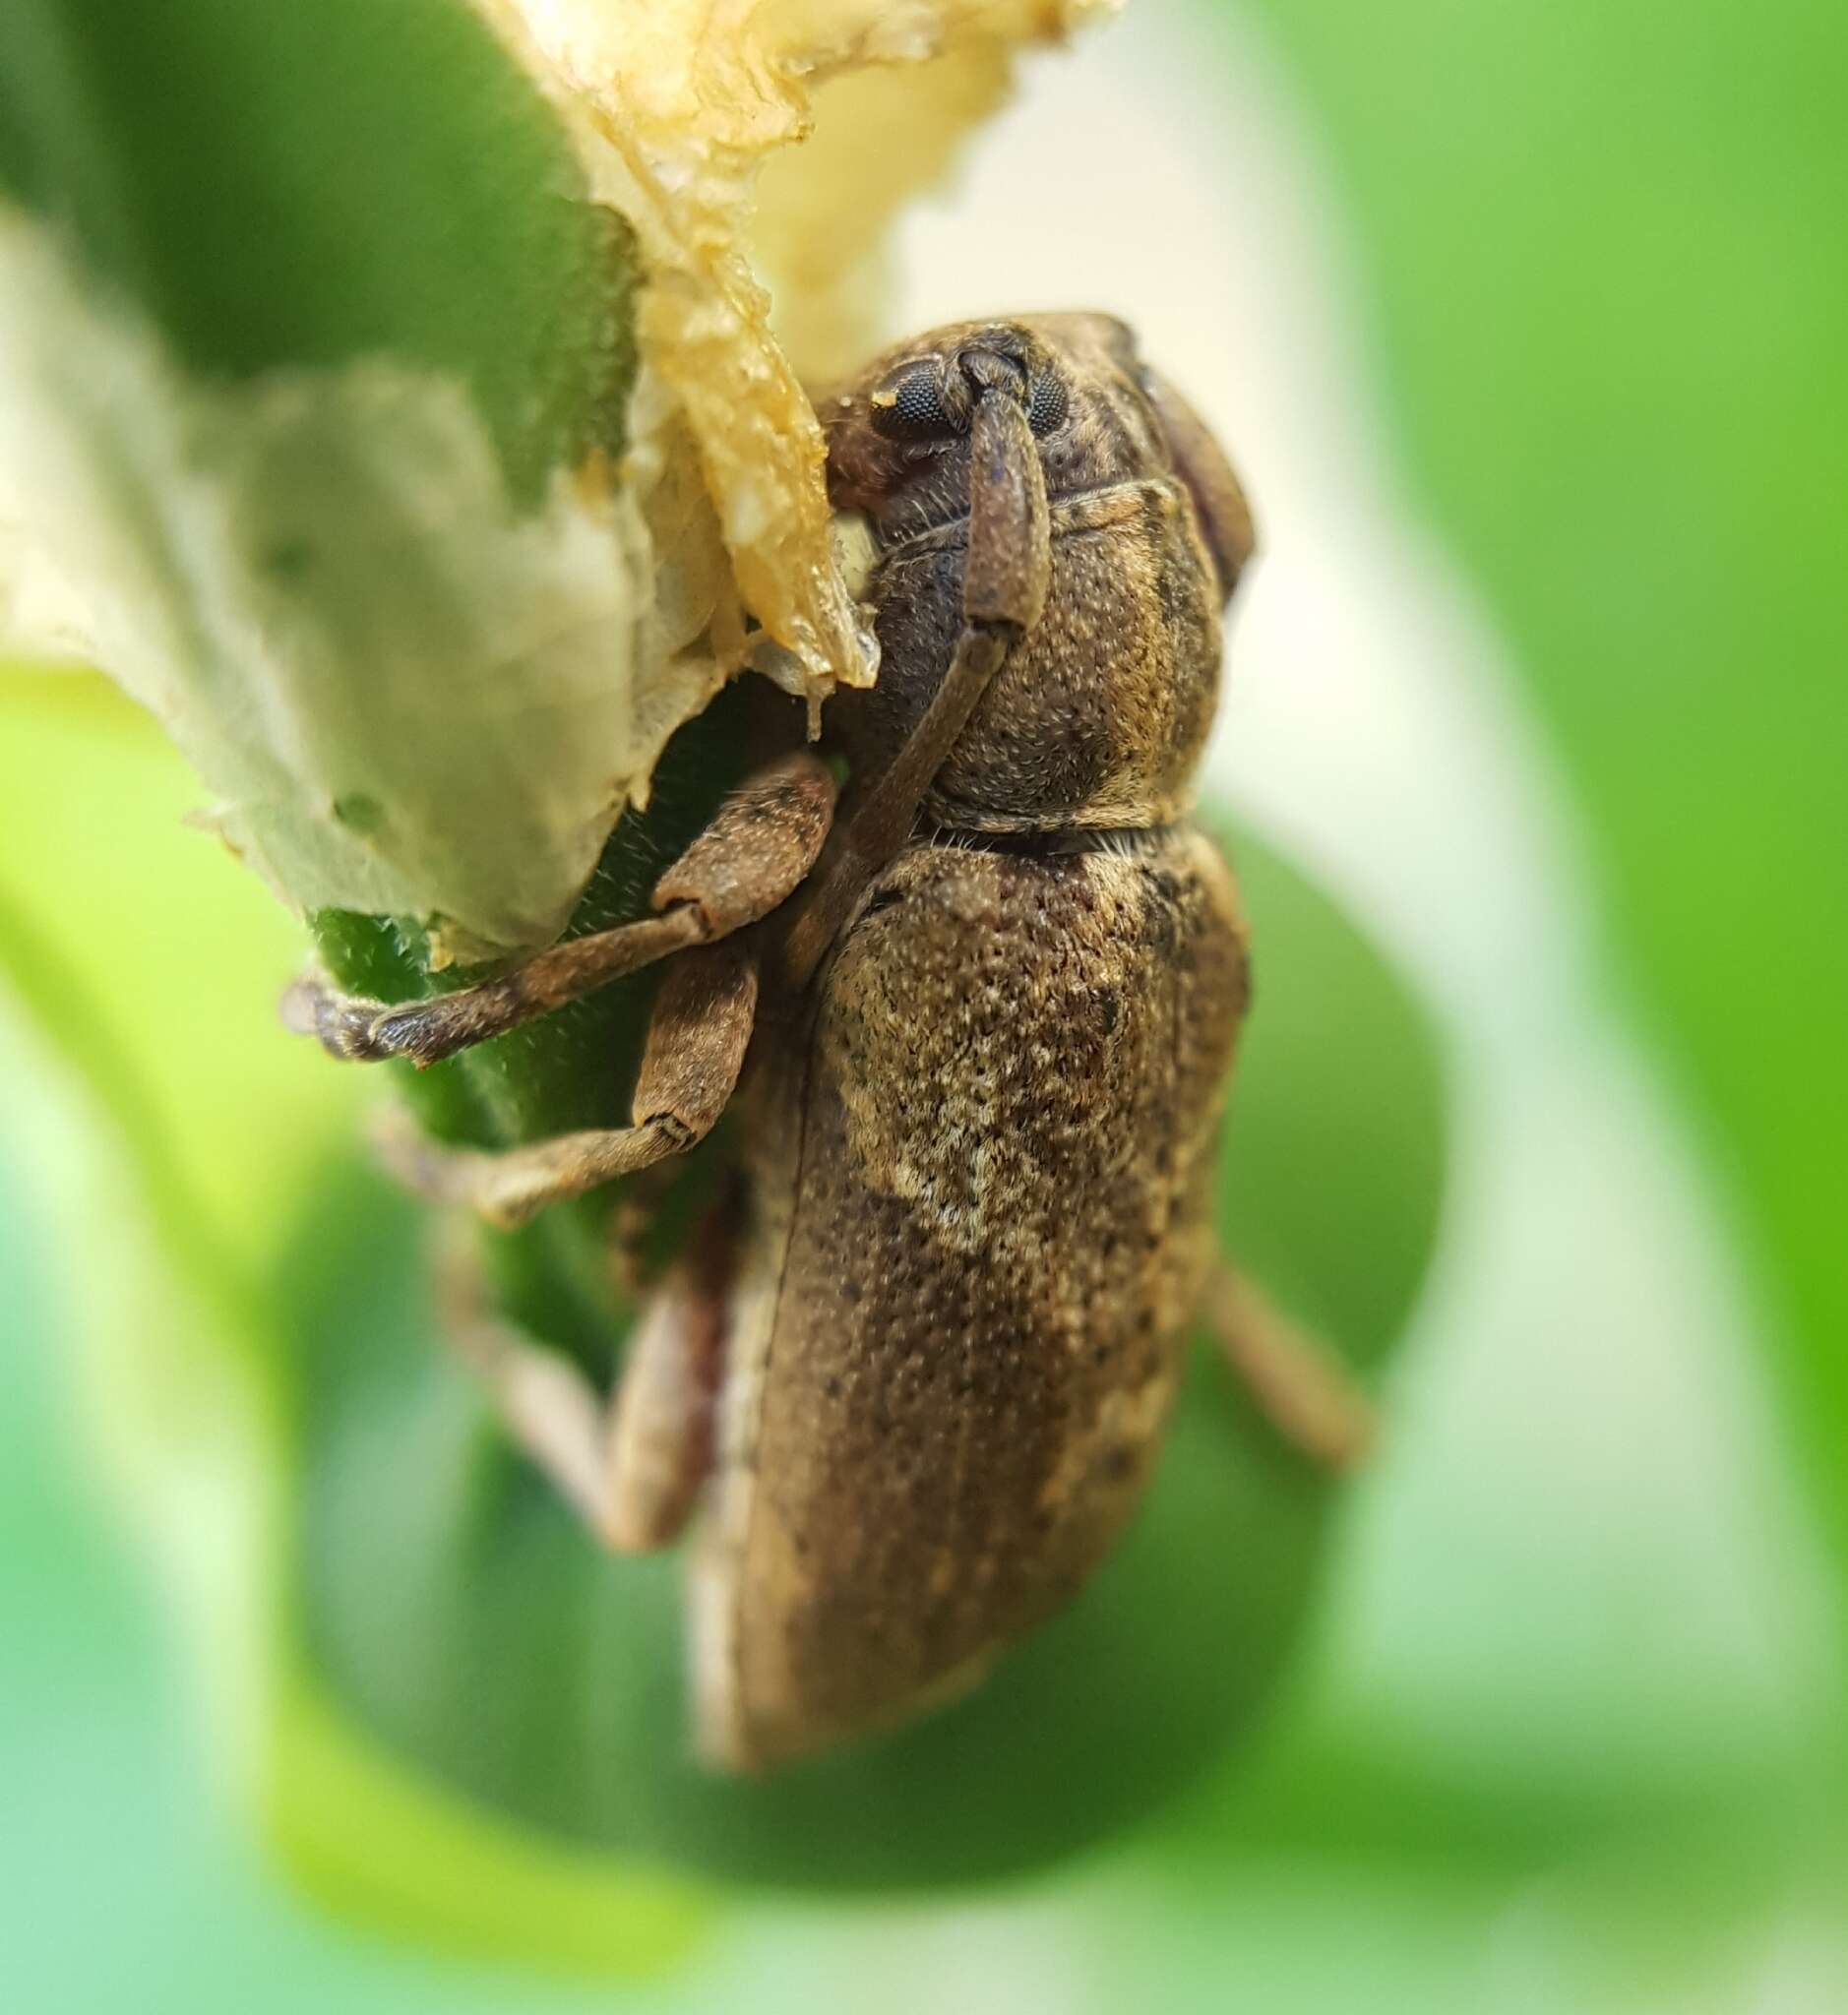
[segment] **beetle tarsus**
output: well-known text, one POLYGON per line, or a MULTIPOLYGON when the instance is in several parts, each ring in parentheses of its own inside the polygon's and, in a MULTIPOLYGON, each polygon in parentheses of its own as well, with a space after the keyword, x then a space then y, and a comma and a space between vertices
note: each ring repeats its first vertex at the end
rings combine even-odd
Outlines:
POLYGON ((486 1306, 477 1256, 467 1246, 450 1239, 439 1253, 438 1277, 445 1338, 481 1386, 515 1441, 547 1474, 592 1535, 614 1553, 644 1553, 673 1544, 693 1510, 711 1456, 710 1410, 719 1373, 735 1225, 723 1204, 708 1220, 644 1312, 614 1395, 600 1393, 574 1364, 534 1341, 486 1306))

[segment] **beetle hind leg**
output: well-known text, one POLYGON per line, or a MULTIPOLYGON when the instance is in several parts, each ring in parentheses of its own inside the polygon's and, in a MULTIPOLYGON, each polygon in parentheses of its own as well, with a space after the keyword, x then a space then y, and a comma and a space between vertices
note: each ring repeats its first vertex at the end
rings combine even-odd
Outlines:
POLYGON ((1336 1470, 1353 1467, 1370 1451, 1378 1425, 1372 1403, 1328 1350, 1283 1313, 1254 1283, 1222 1260, 1214 1260, 1205 1284, 1199 1313, 1236 1376, 1279 1434, 1318 1464, 1336 1470))
POLYGON ((713 1413, 723 1355, 735 1222, 729 1204, 720 1204, 697 1233, 688 1255, 671 1267, 639 1317, 614 1392, 606 1397, 577 1367, 486 1307, 474 1256, 460 1246, 445 1252, 440 1269, 443 1326, 452 1348, 473 1375, 516 1444, 548 1477, 590 1534, 611 1551, 628 1554, 655 1551, 675 1543, 691 1516, 711 1465, 713 1413))

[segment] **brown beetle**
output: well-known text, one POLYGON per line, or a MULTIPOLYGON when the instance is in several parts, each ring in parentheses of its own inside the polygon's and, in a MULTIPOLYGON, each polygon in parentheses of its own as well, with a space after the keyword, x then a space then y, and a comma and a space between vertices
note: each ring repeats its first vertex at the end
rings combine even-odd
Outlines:
POLYGON ((303 984, 287 1015, 340 1057, 441 1059, 666 954, 629 1130, 578 1133, 489 1156, 408 1141, 400 1169, 422 1193, 466 1203, 501 1225, 690 1147, 738 1094, 743 1144, 734 1191, 678 1260, 638 1327, 615 1397, 478 1313, 462 1318, 459 1337, 520 1438, 613 1548, 663 1546, 699 1512, 690 1574, 692 1690, 701 1750, 715 1762, 758 1770, 949 1701, 1079 1587, 1129 1518, 1158 1451, 1193 1319, 1203 1314, 1279 1425, 1319 1457, 1345 1460, 1365 1438, 1366 1409, 1327 1365, 1210 1254, 1206 1205, 1214 1139, 1248 990, 1246 942, 1229 869, 1188 816, 1218 683, 1221 610, 1251 550, 1251 522, 1233 473, 1192 410, 1139 360, 1130 331, 1099 315, 958 324, 893 350, 822 408, 832 501, 868 521, 874 557, 866 588, 884 654, 877 688, 832 702, 828 725, 851 768, 839 819, 830 770, 809 751, 783 757, 739 789, 654 889, 654 918, 561 946, 471 991, 389 1008, 303 984))

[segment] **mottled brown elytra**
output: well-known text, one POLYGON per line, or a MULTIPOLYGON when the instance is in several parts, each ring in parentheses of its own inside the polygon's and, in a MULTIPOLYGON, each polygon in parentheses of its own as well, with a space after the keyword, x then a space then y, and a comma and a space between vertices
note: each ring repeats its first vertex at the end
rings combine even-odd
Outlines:
POLYGON ((873 548, 864 592, 883 651, 877 687, 831 701, 825 728, 850 778, 836 817, 832 769, 802 748, 751 776, 653 890, 653 917, 554 947, 479 988, 397 1007, 339 997, 315 980, 291 990, 287 1017, 340 1058, 440 1060, 664 956, 630 1127, 478 1154, 406 1135, 392 1159, 412 1187, 505 1225, 692 1146, 732 1107, 739 1146, 726 1195, 654 1290, 612 1396, 478 1309, 455 1311, 456 1339, 520 1439, 610 1547, 663 1547, 690 1525, 690 1685, 700 1749, 715 1764, 761 1770, 948 1702, 1083 1584, 1133 1512, 1158 1452, 1193 1323, 1203 1318, 1283 1432, 1328 1462, 1359 1451, 1369 1416, 1333 1369, 1212 1252, 1207 1204, 1215 1139, 1248 993, 1248 946, 1230 869, 1189 816, 1219 679, 1221 614, 1253 546, 1244 496, 1215 442, 1114 319, 1080 313, 955 325, 895 348, 821 408, 833 505, 863 518, 873 548))

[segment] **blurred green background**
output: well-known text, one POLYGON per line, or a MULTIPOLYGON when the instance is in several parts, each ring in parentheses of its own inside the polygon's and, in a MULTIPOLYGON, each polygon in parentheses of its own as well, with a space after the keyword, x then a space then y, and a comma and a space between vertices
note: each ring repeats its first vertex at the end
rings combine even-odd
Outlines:
MULTIPOLYGON (((0 1359, 0 1934, 12 2006, 58 2009, 952 2006, 1105 2010, 1146 2001, 1286 2010, 1824 2011, 1848 2005, 1840 1634, 1848 1586, 1848 1269, 1842 1261, 1848 874, 1840 541, 1848 280, 1840 256, 1848 17, 1828 6, 1259 1, 1232 10, 1139 0, 1123 25, 1031 69, 1023 101, 912 249, 917 321, 1009 282, 1115 298, 1221 424, 1252 476, 1270 554, 1239 630, 1219 780, 1276 842, 1336 888, 1432 1008, 1456 1107, 1449 1196, 1437 1271, 1394 1373, 1390 1444, 1345 1509, 1309 1631, 1254 1740, 1072 1862, 939 1897, 736 1890, 637 1864, 627 1921, 572 1843, 479 1832, 296 1716, 296 1779, 237 1784, 258 1679, 200 1643, 215 1554, 275 1541, 242 1409, 206 1377, 209 1339, 252 1327, 203 1231, 146 1225, 125 1175, 213 1200, 213 1239, 261 1271, 350 1128, 356 1095, 270 1033, 271 998, 298 953, 288 918, 177 823, 191 789, 176 761, 75 681, 0 721, 0 930, 28 1013, 1 1023, 0 1268, 10 1347, 0 1359), (126 1001, 114 959, 163 886, 161 992, 126 1001), (184 1491, 137 1472, 135 1415, 191 1448, 184 1491), (483 1909, 553 1928, 549 1969, 467 1920, 471 1883, 483 1909), (378 1834, 364 1882, 340 1865, 340 1801, 372 1811, 378 1834), (250 1842, 254 1803, 323 1901, 311 1906, 250 1842), (1033 246, 995 217, 1036 172, 1033 246), (191 1060, 150 1090, 133 1055, 191 1044, 191 1060), (32 1026, 88 1054, 83 1095, 32 1026), (413 1863, 454 1851, 451 1882, 413 1863)), ((1341 1070, 1301 1103, 1302 1165, 1355 1154, 1341 1070)))

